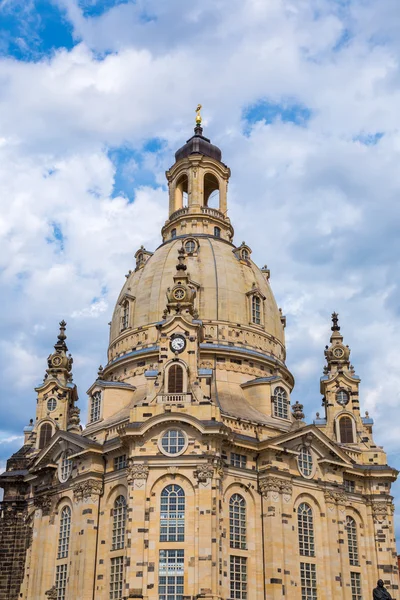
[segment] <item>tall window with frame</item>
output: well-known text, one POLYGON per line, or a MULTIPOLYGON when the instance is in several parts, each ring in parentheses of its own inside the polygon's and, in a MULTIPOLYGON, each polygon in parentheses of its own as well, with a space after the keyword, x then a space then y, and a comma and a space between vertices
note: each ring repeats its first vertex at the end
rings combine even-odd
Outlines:
POLYGON ((253 295, 251 299, 251 311, 252 323, 259 325, 261 325, 261 298, 257 295, 253 295))
POLYGON ((288 409, 287 394, 283 387, 276 387, 274 391, 273 401, 274 405, 274 416, 277 417, 287 419, 288 417, 288 409))
POLYGON ((114 503, 113 512, 113 519, 112 542, 112 550, 124 549, 125 545, 125 539, 126 517, 127 509, 125 496, 121 495, 117 497, 114 503))
POLYGON ((64 506, 61 511, 58 544, 58 548, 57 559, 62 559, 68 557, 70 539, 71 525, 71 508, 68 506, 64 506))
POLYGON ((347 416, 342 416, 339 421, 340 443, 354 443, 353 427, 353 423, 351 417, 347 416))
POLYGON ((94 392, 91 399, 90 412, 90 423, 96 422, 96 421, 100 420, 101 412, 101 391, 98 391, 94 392))
POLYGON ((167 486, 162 490, 160 500, 160 542, 179 542, 184 541, 185 527, 185 494, 183 489, 175 483, 167 486))
POLYGON ((159 551, 159 579, 158 600, 183 600, 184 590, 184 549, 164 549, 159 551))
POLYGON ((247 583, 247 558, 240 556, 230 556, 230 600, 247 600, 248 596, 247 583))
POLYGON ((183 393, 183 385, 184 379, 183 375, 184 375, 182 366, 178 364, 172 364, 168 370, 168 393, 175 393, 173 394, 183 393))
POLYGON ((362 595, 361 578, 361 574, 358 572, 352 572, 350 573, 351 579, 351 586, 352 600, 363 600, 362 595))
POLYGON ((247 548, 246 541, 246 503, 244 498, 239 494, 233 494, 230 499, 229 504, 230 539, 230 548, 238 548, 244 550, 247 548))
POLYGON ((357 529, 357 525, 355 519, 350 516, 346 516, 346 525, 348 545, 348 550, 349 562, 351 566, 359 566, 359 555, 358 548, 357 529))
POLYGON ((306 503, 301 503, 297 510, 298 531, 299 551, 301 556, 315 557, 315 542, 314 533, 313 512, 311 507, 306 503))
POLYGON ((39 448, 39 449, 43 449, 48 443, 50 440, 52 436, 52 427, 50 423, 45 423, 40 427, 39 448))
POLYGON ((68 564, 61 564, 56 566, 56 578, 55 585, 57 593, 57 600, 66 600, 66 594, 67 576, 68 564))
POLYGON ((121 556, 111 558, 110 579, 110 592, 109 596, 110 600, 122 600, 124 575, 124 558, 125 557, 121 556))
POLYGON ((317 600, 317 587, 316 566, 315 564, 302 562, 300 564, 301 590, 301 600, 317 600))

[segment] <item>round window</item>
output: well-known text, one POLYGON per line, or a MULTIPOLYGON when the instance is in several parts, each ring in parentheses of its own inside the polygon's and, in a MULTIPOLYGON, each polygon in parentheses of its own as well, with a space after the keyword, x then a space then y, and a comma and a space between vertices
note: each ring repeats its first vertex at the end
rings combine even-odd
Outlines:
POLYGON ((186 449, 187 443, 186 435, 181 430, 177 429, 170 429, 163 434, 160 441, 160 450, 166 454, 171 455, 177 455, 182 453, 186 449))
POLYGON ((191 254, 195 251, 196 247, 196 244, 194 240, 188 240, 187 242, 186 240, 184 247, 187 254, 191 254))
POLYGON ((303 446, 300 451, 300 455, 298 457, 298 465, 300 473, 305 477, 311 477, 313 470, 313 457, 311 452, 308 448, 303 446))
POLYGON ((52 397, 47 400, 47 410, 51 412, 55 410, 57 405, 57 401, 56 398, 52 397))
POLYGON ((66 452, 64 452, 60 461, 59 466, 58 473, 59 479, 61 483, 66 482, 69 478, 71 474, 72 470, 72 461, 69 457, 69 454, 66 452))

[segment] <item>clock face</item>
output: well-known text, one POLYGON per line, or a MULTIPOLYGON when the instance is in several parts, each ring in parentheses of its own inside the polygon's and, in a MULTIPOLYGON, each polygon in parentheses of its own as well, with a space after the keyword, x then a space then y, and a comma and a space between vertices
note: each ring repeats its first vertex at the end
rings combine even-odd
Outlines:
POLYGON ((177 288, 174 292, 174 298, 177 300, 182 300, 184 299, 186 295, 186 291, 182 288, 177 288))
POLYGON ((344 355, 344 352, 342 348, 336 348, 333 353, 335 357, 340 358, 344 355))
POLYGON ((176 336, 172 339, 170 344, 171 348, 174 352, 182 352, 184 349, 186 345, 186 341, 184 337, 179 335, 180 336, 176 336))
POLYGON ((54 366, 58 366, 60 365, 62 361, 61 357, 57 356, 56 356, 52 358, 52 363, 54 366))

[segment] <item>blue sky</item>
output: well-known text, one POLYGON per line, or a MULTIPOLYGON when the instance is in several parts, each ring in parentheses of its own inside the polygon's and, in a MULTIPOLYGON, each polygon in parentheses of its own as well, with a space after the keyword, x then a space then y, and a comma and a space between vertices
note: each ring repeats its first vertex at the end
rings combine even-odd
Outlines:
POLYGON ((352 360, 361 379, 361 407, 375 419, 375 439, 388 450, 391 465, 400 466, 400 429, 396 420, 399 403, 400 309, 399 293, 400 101, 400 13, 397 0, 306 0, 294 3, 287 0, 220 0, 119 1, 73 0, 0 0, 0 291, 3 309, 0 318, 1 395, 0 400, 0 468, 21 443, 21 430, 35 411, 34 387, 42 381, 48 355, 55 341, 58 321, 65 317, 83 421, 86 416, 86 392, 107 355, 108 325, 115 302, 138 247, 157 248, 168 207, 164 171, 172 164, 174 151, 190 136, 196 104, 202 102, 206 134, 223 149, 223 159, 232 169, 228 210, 236 231, 235 240, 249 243, 256 263, 271 267, 271 285, 287 319, 288 364, 297 379, 293 399, 304 403, 308 421, 320 410, 319 378, 322 373, 324 345, 329 341, 331 311, 339 311, 345 341, 352 347, 352 360))

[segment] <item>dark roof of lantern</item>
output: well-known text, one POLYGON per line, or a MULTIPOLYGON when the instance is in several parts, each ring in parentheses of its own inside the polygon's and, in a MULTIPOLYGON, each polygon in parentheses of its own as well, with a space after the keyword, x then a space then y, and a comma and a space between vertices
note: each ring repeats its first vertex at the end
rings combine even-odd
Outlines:
POLYGON ((175 154, 175 158, 176 162, 193 154, 201 154, 205 156, 208 156, 216 160, 221 161, 222 155, 221 150, 215 145, 211 144, 210 140, 202 135, 203 131, 202 127, 198 125, 194 128, 195 135, 190 138, 175 154))

